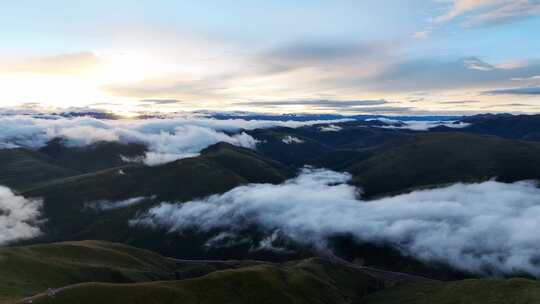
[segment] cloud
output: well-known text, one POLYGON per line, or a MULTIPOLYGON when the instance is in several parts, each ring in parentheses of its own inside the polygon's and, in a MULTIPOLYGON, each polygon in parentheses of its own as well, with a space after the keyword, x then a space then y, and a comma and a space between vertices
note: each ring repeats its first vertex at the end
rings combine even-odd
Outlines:
POLYGON ((540 87, 525 87, 521 88, 501 89, 497 90, 485 91, 483 93, 487 95, 540 95, 540 87))
POLYGON ((239 105, 247 105, 254 106, 258 105, 267 106, 295 106, 299 105, 304 106, 313 106, 322 108, 339 109, 345 109, 353 107, 362 106, 367 106, 382 105, 390 103, 382 98, 377 100, 291 100, 269 101, 247 102, 236 103, 239 105))
POLYGON ((413 107, 393 106, 369 107, 365 106, 367 107, 356 107, 348 109, 346 110, 348 111, 363 114, 361 113, 370 114, 386 114, 399 113, 403 114, 404 113, 411 112, 415 109, 413 107))
POLYGON ((512 274, 526 272, 540 278, 540 236, 537 232, 540 228, 540 190, 533 182, 520 182, 509 184, 492 181, 475 184, 456 184, 448 187, 429 190, 422 190, 372 201, 362 201, 359 197, 359 190, 345 183, 352 177, 348 174, 324 170, 305 169, 299 176, 280 185, 264 184, 254 184, 238 187, 226 193, 184 203, 163 203, 149 210, 146 215, 131 222, 146 226, 166 228, 171 232, 181 232, 188 229, 197 229, 204 232, 219 230, 231 233, 240 233, 254 226, 271 235, 277 231, 293 241, 325 250, 329 238, 338 235, 352 235, 357 241, 389 244, 402 251, 423 261, 445 263, 462 270, 488 275, 512 274))
POLYGON ((9 115, 0 117, 0 147, 6 148, 18 146, 22 147, 39 148, 44 146, 52 139, 61 138, 67 146, 86 146, 102 141, 127 143, 138 143, 146 145, 148 150, 142 161, 148 165, 157 165, 183 158, 197 156, 201 150, 218 142, 224 142, 247 148, 255 148, 257 141, 242 130, 248 130, 278 126, 294 127, 322 123, 331 123, 336 121, 308 121, 304 122, 288 121, 265 121, 236 119, 220 120, 188 115, 161 119, 126 120, 101 120, 89 117, 66 118, 54 115, 28 116, 9 115))
POLYGON ((364 44, 339 41, 309 41, 305 42, 299 42, 264 51, 257 55, 256 59, 262 60, 267 68, 271 68, 270 71, 283 71, 295 68, 309 66, 323 66, 334 65, 338 63, 351 62, 359 62, 371 58, 383 56, 386 52, 382 46, 376 43, 364 44))
POLYGON ((490 71, 494 69, 495 67, 475 57, 466 57, 468 58, 463 58, 462 61, 466 68, 475 70, 484 71, 490 71))
POLYGON ((482 26, 498 24, 520 20, 522 20, 527 17, 540 16, 540 1, 534 0, 453 0, 451 9, 443 15, 436 18, 436 22, 447 22, 456 18, 464 16, 464 20, 462 24, 465 26, 482 26))
POLYGON ((96 67, 103 63, 103 60, 98 56, 92 52, 81 52, 77 53, 63 54, 47 57, 35 58, 19 61, 11 61, 3 64, 3 66, 0 70, 0 74, 3 73, 24 72, 37 73, 60 74, 76 74, 96 67))
POLYGON ((163 105, 176 104, 181 103, 181 101, 176 99, 144 99, 140 101, 143 103, 147 103, 157 105, 163 105))
POLYGON ((42 201, 37 199, 27 199, 21 196, 16 195, 8 188, 0 185, 0 245, 19 240, 32 238, 40 235, 41 231, 38 226, 41 216, 40 212, 42 205, 42 201))
POLYGON ((288 135, 288 136, 283 137, 281 141, 286 144, 301 144, 305 142, 306 141, 302 140, 299 138, 291 136, 288 135))
POLYGON ((517 77, 518 78, 513 78, 510 80, 517 81, 540 81, 540 75, 536 75, 534 76, 521 78, 517 77))
POLYGON ((388 66, 388 68, 374 77, 367 79, 357 79, 359 84, 364 84, 373 89, 398 92, 433 91, 442 90, 487 87, 491 86, 498 87, 511 84, 513 79, 527 78, 540 74, 540 63, 536 61, 532 61, 525 65, 518 66, 514 68, 501 68, 486 62, 476 57, 465 57, 457 60, 450 60, 438 58, 429 58, 409 60, 398 62, 388 66))
POLYGON ((286 109, 292 107, 308 107, 310 110, 340 112, 362 112, 371 113, 406 112, 411 109, 409 107, 389 106, 378 106, 381 105, 390 105, 395 103, 383 99, 365 100, 344 100, 314 99, 310 99, 306 100, 286 100, 266 101, 238 102, 234 104, 238 106, 261 107, 269 107, 282 108, 286 109))
POLYGON ((451 101, 443 101, 437 103, 439 104, 452 105, 456 104, 455 105, 469 104, 474 103, 479 103, 482 101, 476 100, 455 100, 451 101))
POLYGON ((420 121, 411 120, 403 121, 387 118, 380 118, 366 119, 366 121, 379 121, 384 123, 384 125, 375 125, 372 127, 376 127, 388 129, 400 129, 416 131, 427 131, 433 128, 444 126, 445 127, 458 129, 463 128, 470 126, 470 124, 461 122, 457 123, 454 121, 420 121))
POLYGON ((426 31, 421 31, 413 33, 412 37, 415 39, 417 39, 421 40, 426 39, 431 35, 432 31, 428 30, 424 30, 426 31))
POLYGON ((330 124, 330 125, 318 127, 321 132, 337 132, 343 129, 341 127, 337 125, 330 124))
MULTIPOLYGON (((385 126, 381 126, 381 128, 392 129, 404 129, 416 131, 427 131, 433 128, 443 126, 449 128, 457 129, 469 127, 471 124, 462 122, 456 123, 452 121, 407 121, 400 124, 389 125, 385 126)), ((390 122, 387 119, 386 122, 390 122)), ((380 120, 382 119, 377 119, 380 120)), ((398 122, 400 121, 395 121, 398 122)))
POLYGON ((114 210, 128 207, 139 204, 145 201, 155 199, 155 195, 151 197, 136 197, 123 200, 119 201, 111 201, 105 200, 89 203, 84 206, 97 210, 104 211, 114 210))
MULTIPOLYGON (((105 91, 116 96, 125 96, 149 99, 161 98, 166 99, 173 98, 195 103, 201 100, 208 100, 212 102, 223 100, 265 99, 269 96, 307 96, 307 98, 317 98, 333 86, 326 80, 349 75, 364 75, 375 73, 386 62, 385 58, 397 48, 397 44, 369 43, 353 43, 345 41, 321 39, 320 41, 311 41, 286 44, 271 48, 227 51, 219 55, 212 56, 212 61, 197 61, 199 66, 192 68, 197 73, 192 73, 180 64, 176 70, 169 73, 161 73, 134 83, 108 84, 102 87, 105 91)), ((195 64, 189 61, 188 66, 195 64)))

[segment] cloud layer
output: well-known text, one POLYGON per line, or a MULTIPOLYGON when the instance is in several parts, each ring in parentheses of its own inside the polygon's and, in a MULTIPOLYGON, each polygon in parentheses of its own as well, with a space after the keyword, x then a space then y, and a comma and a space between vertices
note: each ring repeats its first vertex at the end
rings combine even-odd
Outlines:
POLYGON ((84 146, 93 144, 100 141, 144 144, 149 148, 143 160, 147 165, 155 165, 197 155, 202 149, 219 142, 225 142, 235 145, 248 148, 255 148, 256 140, 242 130, 248 130, 278 126, 297 127, 318 123, 322 121, 297 122, 291 121, 265 121, 234 119, 228 120, 219 120, 196 116, 186 116, 161 119, 129 120, 100 120, 88 117, 66 118, 55 116, 35 116, 0 116, 0 148, 26 147, 37 148, 45 146, 51 139, 62 138, 68 146, 84 146))
POLYGON ((507 184, 492 181, 476 184, 458 184, 444 188, 419 191, 373 201, 363 201, 358 198, 359 190, 345 183, 351 178, 348 174, 324 170, 305 169, 299 176, 280 185, 256 184, 238 187, 224 194, 184 203, 164 203, 149 210, 147 214, 135 222, 148 226, 167 228, 172 232, 180 232, 186 229, 209 231, 216 229, 237 233, 256 225, 271 236, 276 231, 297 242, 325 249, 327 239, 336 235, 351 235, 358 240, 388 244, 423 261, 442 262, 462 270, 492 275, 526 272, 540 278, 540 237, 537 232, 540 228, 540 190, 531 182, 522 182, 507 184))
POLYGON ((27 199, 21 196, 16 195, 8 188, 0 185, 0 245, 2 245, 16 240, 32 238, 42 234, 38 226, 37 227, 41 215, 40 211, 42 204, 41 200, 31 199, 27 199))

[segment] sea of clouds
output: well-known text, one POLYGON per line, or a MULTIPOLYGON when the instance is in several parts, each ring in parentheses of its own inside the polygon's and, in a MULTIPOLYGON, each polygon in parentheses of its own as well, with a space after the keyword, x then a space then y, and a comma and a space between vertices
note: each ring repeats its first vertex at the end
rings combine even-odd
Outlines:
POLYGON ((280 185, 264 184, 254 184, 238 187, 228 192, 203 199, 180 203, 164 202, 150 210, 144 215, 132 221, 138 225, 163 228, 180 233, 187 229, 197 229, 204 232, 218 229, 234 234, 256 225, 270 236, 278 232, 296 242, 327 250, 327 240, 333 236, 346 234, 351 235, 359 241, 383 243, 393 246, 406 254, 427 262, 442 262, 462 270, 487 275, 499 275, 525 272, 540 278, 540 189, 532 182, 520 182, 509 184, 492 181, 474 184, 457 184, 443 188, 416 191, 406 194, 369 201, 361 200, 359 189, 347 184, 351 175, 327 170, 318 170, 306 168, 299 176, 280 185))
POLYGON ((156 165, 187 157, 197 156, 201 150, 219 142, 225 142, 242 147, 251 148, 255 147, 257 140, 243 131, 277 126, 298 127, 322 123, 328 123, 332 121, 309 121, 305 122, 291 121, 269 121, 236 119, 222 120, 190 115, 179 117, 124 120, 103 120, 87 117, 68 118, 52 115, 31 116, 27 115, 1 115, 0 120, 0 149, 20 147, 40 148, 44 146, 51 140, 55 138, 62 138, 67 146, 81 146, 90 145, 101 141, 145 144, 149 149, 142 160, 148 165, 156 165))
POLYGON ((38 228, 41 217, 41 213, 42 201, 38 199, 27 199, 21 196, 15 194, 8 188, 0 185, 0 245, 2 245, 17 240, 33 238, 41 234, 41 230, 38 228))

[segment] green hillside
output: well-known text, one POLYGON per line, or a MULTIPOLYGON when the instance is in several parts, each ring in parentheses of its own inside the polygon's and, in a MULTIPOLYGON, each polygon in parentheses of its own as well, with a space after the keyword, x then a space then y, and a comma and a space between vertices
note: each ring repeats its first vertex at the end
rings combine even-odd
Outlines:
POLYGON ((128 145, 112 142, 101 142, 91 145, 83 147, 65 147, 60 140, 53 140, 44 147, 38 150, 33 150, 25 148, 7 149, 0 149, 0 184, 22 191, 35 187, 54 180, 126 165, 120 156, 133 157, 143 155, 146 149, 143 145, 132 144, 128 145))
POLYGON ((369 269, 342 262, 316 258, 277 264, 253 261, 241 261, 179 260, 166 258, 155 253, 121 244, 98 241, 80 241, 5 248, 0 249, 0 303, 12 302, 26 298, 25 303, 29 303, 30 299, 34 303, 170 303, 213 303, 251 303, 256 300, 266 303, 348 303, 357 301, 369 294, 387 287, 426 280, 418 277, 369 269))
POLYGON ((418 284, 408 284, 388 289, 374 294, 367 297, 363 303, 370 304, 430 304, 434 303, 441 304, 519 304, 540 303, 540 282, 529 280, 516 278, 507 280, 497 279, 479 279, 448 282, 425 282, 418 284))
MULTIPOLYGON (((135 283, 88 282, 65 286, 27 298, 22 303, 116 303, 128 304, 139 303, 171 304, 176 303, 188 304, 193 303, 357 303, 402 303, 407 304, 442 303, 474 304, 481 303, 503 304, 512 303, 538 303, 540 299, 540 282, 522 279, 481 279, 443 282, 356 266, 340 262, 315 258, 281 264, 255 263, 234 267, 224 267, 219 270, 215 268, 205 273, 189 278, 161 281, 150 281, 135 283)), ((203 267, 210 261, 191 261, 192 265, 203 267)))
POLYGON ((210 273, 217 270, 250 266, 262 263, 249 261, 186 261, 167 258, 152 252, 121 244, 99 241, 80 241, 34 245, 21 247, 9 247, 0 249, 0 303, 29 296, 63 286, 85 282, 102 282, 125 283, 143 282, 161 280, 175 280, 200 276, 210 273))
POLYGON ((357 160, 351 162, 349 157, 341 162, 336 162, 334 169, 350 172, 354 176, 353 183, 364 190, 366 196, 383 195, 428 186, 459 182, 469 182, 484 181, 495 177, 498 181, 511 182, 529 179, 540 179, 540 143, 505 139, 490 136, 474 135, 462 133, 420 133, 403 144, 382 147, 369 152, 369 157, 359 152, 357 160))
POLYGON ((36 245, 25 247, 4 248, 0 249, 0 301, 12 298, 31 295, 45 290, 75 283, 92 281, 111 282, 138 282, 161 279, 174 279, 174 262, 151 252, 117 244, 94 241, 84 241, 82 242, 69 242, 56 244, 36 245))
POLYGON ((374 277, 360 269, 320 259, 310 259, 304 261, 270 265, 259 265, 232 270, 218 271, 202 277, 178 281, 157 282, 134 284, 121 284, 87 283, 71 286, 58 290, 53 297, 45 294, 32 299, 34 303, 285 303, 356 303, 366 295, 385 287, 384 281, 374 277))
POLYGON ((185 201, 227 191, 239 185, 250 183, 280 183, 293 175, 293 171, 278 163, 258 155, 250 150, 226 144, 218 144, 203 151, 201 156, 184 159, 158 166, 131 165, 52 181, 45 185, 31 189, 23 193, 26 197, 40 197, 44 199, 43 214, 48 219, 43 229, 45 233, 41 241, 56 241, 76 239, 100 239, 113 241, 132 242, 136 245, 157 250, 165 246, 173 246, 175 251, 179 250, 176 246, 193 247, 193 243, 164 242, 164 238, 173 237, 172 235, 161 235, 157 240, 155 232, 148 234, 147 228, 142 231, 134 231, 127 223, 141 212, 162 201, 185 201), (103 200, 116 201, 128 199, 134 197, 146 197, 140 204, 114 210, 100 211, 88 207, 89 205, 103 200))
POLYGON ((45 181, 76 175, 78 171, 64 167, 55 164, 53 159, 42 153, 22 148, 14 149, 0 149, 0 185, 4 185, 18 190, 22 190, 39 184, 45 181))
POLYGON ((115 167, 127 165, 122 157, 132 158, 144 155, 147 149, 143 144, 125 144, 117 142, 98 142, 91 145, 80 147, 71 147, 65 146, 61 139, 55 139, 50 142, 44 147, 38 150, 39 152, 46 155, 52 159, 57 165, 84 173, 93 172, 115 167))

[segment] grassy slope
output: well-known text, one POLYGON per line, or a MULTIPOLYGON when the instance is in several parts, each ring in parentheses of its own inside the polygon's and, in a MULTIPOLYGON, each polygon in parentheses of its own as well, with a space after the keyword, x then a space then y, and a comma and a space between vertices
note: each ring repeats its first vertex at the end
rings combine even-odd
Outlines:
POLYGON ((18 190, 22 190, 36 185, 43 181, 76 175, 78 171, 56 165, 51 158, 41 153, 21 148, 15 149, 0 149, 0 185, 4 185, 18 190))
POLYGON ((28 197, 44 197, 44 215, 48 220, 44 229, 46 233, 47 241, 54 241, 74 239, 100 239, 116 241, 125 241, 133 236, 127 224, 136 214, 161 201, 185 201, 227 191, 239 185, 249 183, 280 183, 293 174, 290 170, 278 163, 260 156, 252 151, 227 144, 219 144, 206 149, 200 157, 185 159, 155 167, 136 165, 123 167, 121 175, 118 168, 57 180, 46 185, 28 190, 22 194, 28 197), (140 196, 148 197, 156 196, 155 200, 148 200, 139 205, 105 212, 98 212, 85 208, 85 204, 104 199, 116 201, 140 196))
POLYGON ((371 304, 430 304, 434 303, 443 304, 476 304, 480 303, 493 304, 517 304, 540 303, 540 282, 531 280, 521 279, 495 280, 496 279, 476 279, 472 280, 467 280, 451 282, 426 282, 418 284, 408 284, 388 289, 368 296, 364 303, 371 304))
POLYGON ((397 273, 390 273, 317 258, 279 264, 245 261, 189 261, 168 259, 154 253, 120 244, 97 241, 81 241, 0 249, 0 302, 8 303, 33 295, 32 303, 235 303, 419 303, 537 303, 540 299, 540 282, 522 279, 498 280, 469 280, 449 282, 432 281, 397 273), (52 297, 45 292, 49 288, 56 290, 52 297))
MULTIPOLYGON (((249 133, 261 141, 257 146, 257 151, 262 154, 287 164, 302 166, 306 164, 321 165, 320 159, 330 157, 337 152, 357 152, 363 149, 367 149, 385 144, 391 142, 396 143, 406 139, 411 136, 410 132, 367 127, 359 121, 352 123, 339 124, 344 128, 339 132, 321 132, 318 126, 305 127, 296 129, 286 128, 258 129, 249 133), (290 144, 286 144, 281 140, 287 136, 293 136, 303 141, 303 143, 290 144)), ((352 157, 355 153, 347 155, 352 157)))
POLYGON ((281 265, 260 265, 232 270, 218 271, 205 276, 193 279, 179 281, 146 283, 133 285, 123 284, 100 284, 92 283, 76 285, 59 291, 53 298, 44 295, 34 299, 34 303, 350 303, 358 301, 364 296, 384 287, 382 282, 359 269, 319 259, 310 259, 298 262, 293 262, 281 265))
POLYGON ((253 135, 265 141, 258 146, 258 152, 287 163, 300 166, 305 163, 341 171, 348 171, 354 175, 354 184, 364 189, 366 196, 387 195, 420 187, 438 185, 449 183, 482 181, 495 177, 502 181, 511 182, 518 180, 540 178, 540 143, 458 132, 415 132, 403 130, 391 130, 343 124, 344 129, 339 132, 319 132, 316 127, 294 129, 280 128, 253 131, 253 135), (287 145, 281 142, 282 138, 289 135, 302 139, 304 143, 287 145))
POLYGON ((160 199, 183 200, 231 189, 231 185, 249 182, 264 182, 277 183, 291 176, 291 172, 285 167, 276 162, 258 155, 252 151, 223 143, 211 147, 205 150, 200 157, 188 158, 158 166, 151 167, 139 165, 125 166, 122 171, 126 174, 120 174, 117 168, 56 180, 46 185, 27 190, 24 194, 31 196, 39 196, 61 200, 72 196, 82 200, 105 199, 120 199, 141 196, 157 195, 160 199))
POLYGON ((6 299, 31 295, 45 290, 79 282, 97 281, 108 282, 138 282, 161 279, 174 279, 174 262, 151 252, 119 244, 91 241, 83 241, 9 248, 0 248, 0 302, 6 299))
POLYGON ((126 283, 143 282, 161 280, 171 280, 198 277, 219 270, 257 265, 263 263, 250 261, 193 261, 169 259, 155 253, 122 244, 99 241, 79 241, 4 248, 0 248, 0 303, 10 300, 23 298, 45 291, 49 288, 58 288, 63 286, 85 282, 103 282, 126 283))
POLYGON ((358 162, 350 163, 343 167, 336 168, 352 173, 354 177, 353 183, 364 188, 366 196, 386 194, 419 187, 449 183, 482 181, 493 178, 506 182, 529 179, 540 179, 540 143, 504 139, 488 136, 482 136, 459 133, 426 133, 416 135, 415 139, 410 140, 403 144, 384 148, 373 152, 371 157, 361 158, 358 162))
POLYGON ((302 261, 270 265, 259 265, 231 270, 217 271, 201 277, 177 281, 166 281, 131 284, 87 283, 74 285, 58 290, 53 297, 43 294, 33 298, 34 303, 168 303, 349 303, 395 303, 405 304, 452 303, 459 304, 488 303, 493 304, 524 303, 538 303, 540 299, 540 283, 535 281, 520 279, 499 280, 483 279, 443 282, 409 278, 395 285, 389 284, 385 273, 377 277, 362 269, 320 259, 310 259, 302 261))
POLYGON ((65 168, 69 168, 83 173, 94 172, 110 168, 127 165, 120 156, 131 158, 144 155, 147 149, 143 144, 125 144, 117 142, 98 142, 88 146, 78 147, 66 147, 59 138, 48 143, 48 145, 40 149, 39 152, 51 158, 54 163, 65 168))
POLYGON ((120 156, 133 157, 144 154, 146 149, 143 145, 132 144, 128 145, 117 143, 102 142, 84 147, 64 147, 58 139, 50 142, 47 146, 38 150, 33 150, 24 148, 8 149, 0 149, 0 185, 5 185, 18 191, 24 191, 54 180, 126 165, 120 156))

